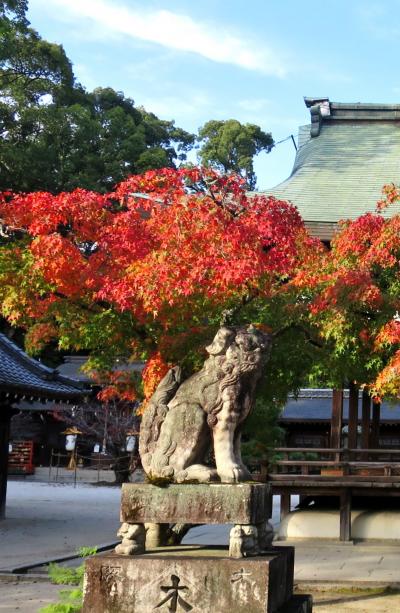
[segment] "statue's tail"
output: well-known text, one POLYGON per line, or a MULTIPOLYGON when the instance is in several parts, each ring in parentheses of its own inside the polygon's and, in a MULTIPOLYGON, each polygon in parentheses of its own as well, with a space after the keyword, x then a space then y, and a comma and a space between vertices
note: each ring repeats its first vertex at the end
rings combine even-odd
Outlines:
POLYGON ((142 418, 139 441, 139 451, 143 467, 146 473, 151 473, 151 468, 152 457, 156 448, 159 437, 162 424, 168 412, 168 403, 174 397, 181 382, 182 375, 181 368, 178 366, 171 368, 161 381, 150 400, 148 406, 145 410, 142 418))

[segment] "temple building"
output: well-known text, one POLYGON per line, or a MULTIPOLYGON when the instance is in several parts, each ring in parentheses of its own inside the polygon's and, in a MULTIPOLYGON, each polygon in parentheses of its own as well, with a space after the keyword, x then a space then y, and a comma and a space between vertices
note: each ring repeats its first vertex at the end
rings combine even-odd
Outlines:
MULTIPOLYGON (((338 222, 343 219, 353 219, 366 212, 375 210, 377 201, 382 198, 382 187, 386 184, 400 182, 400 104, 331 103, 328 98, 315 98, 305 97, 305 103, 310 111, 310 124, 299 127, 297 152, 292 172, 289 178, 268 192, 280 199, 289 201, 296 205, 311 233, 325 241, 330 240, 338 222)), ((387 216, 400 211, 400 205, 396 204, 383 213, 387 216)))
POLYGON ((83 383, 61 375, 56 369, 49 368, 43 364, 31 358, 3 334, 0 334, 0 519, 4 518, 6 498, 9 446, 9 434, 11 417, 20 409, 19 403, 23 400, 43 403, 43 408, 47 401, 70 403, 77 403, 91 391, 83 383))
MULTIPOLYGON (((278 422, 285 430, 285 446, 277 450, 277 459, 268 471, 273 493, 281 495, 281 538, 329 537, 347 541, 353 538, 399 538, 400 514, 400 407, 372 402, 367 392, 362 393, 352 381, 348 390, 302 390, 298 398, 290 398, 278 422), (374 502, 391 509, 393 530, 384 535, 384 520, 378 508, 376 515, 370 513, 374 502), (319 504, 324 509, 324 499, 332 508, 332 530, 327 529, 324 510, 319 518, 319 504), (291 497, 299 494, 302 510, 291 513, 291 497), (338 501, 335 512, 332 499, 338 501)), ((311 234, 328 244, 336 230, 340 220, 354 219, 362 214, 375 211, 384 185, 400 182, 400 104, 338 103, 322 98, 305 98, 305 103, 310 112, 310 124, 299 127, 298 146, 292 172, 289 178, 267 193, 296 205, 311 234)), ((383 211, 385 218, 400 212, 400 203, 396 203, 383 211)))

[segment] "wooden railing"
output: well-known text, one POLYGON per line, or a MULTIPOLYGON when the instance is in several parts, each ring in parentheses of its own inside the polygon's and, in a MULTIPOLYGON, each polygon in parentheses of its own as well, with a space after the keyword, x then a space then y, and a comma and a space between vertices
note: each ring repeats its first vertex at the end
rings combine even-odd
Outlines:
POLYGON ((284 475, 318 475, 326 477, 355 476, 373 476, 400 477, 400 450, 386 449, 310 448, 286 448, 275 449, 279 459, 268 466, 268 473, 273 476, 284 475), (306 458, 311 454, 319 457, 311 459, 306 458), (300 454, 305 457, 299 458, 294 456, 300 454))
POLYGON ((280 495, 281 521, 291 509, 291 495, 295 494, 306 498, 323 496, 338 497, 340 513, 340 541, 347 541, 351 540, 351 509, 353 496, 400 496, 400 449, 296 448, 279 448, 275 450, 279 459, 269 465, 267 479, 272 483, 272 493, 280 495), (293 454, 302 454, 300 459, 293 454))

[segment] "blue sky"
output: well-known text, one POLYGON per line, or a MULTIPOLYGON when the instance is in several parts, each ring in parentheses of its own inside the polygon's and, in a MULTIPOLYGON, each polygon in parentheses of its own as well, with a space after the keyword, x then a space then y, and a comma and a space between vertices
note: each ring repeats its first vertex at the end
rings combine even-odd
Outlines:
MULTIPOLYGON (((339 0, 335 2, 286 0, 168 0, 29 0, 29 17, 31 24, 45 39, 62 44, 73 64, 76 77, 89 91, 97 86, 112 86, 162 118, 175 120, 177 125, 194 132, 209 119, 235 119, 258 124, 278 141, 297 131, 299 125, 308 123, 308 110, 304 107, 303 96, 326 96, 336 102, 400 102, 400 0, 373 2, 365 0, 339 0)), ((275 148, 270 155, 262 154, 255 160, 259 189, 273 187, 290 174, 294 157, 294 149, 290 140, 275 148)))

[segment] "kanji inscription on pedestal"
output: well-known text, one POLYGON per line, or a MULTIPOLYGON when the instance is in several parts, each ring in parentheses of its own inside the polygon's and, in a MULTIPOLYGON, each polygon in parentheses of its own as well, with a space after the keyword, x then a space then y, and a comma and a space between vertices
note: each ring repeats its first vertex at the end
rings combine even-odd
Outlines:
POLYGON ((165 604, 169 603, 169 607, 168 609, 171 613, 175 613, 180 610, 179 606, 183 611, 188 612, 194 608, 180 595, 180 591, 188 591, 189 588, 187 586, 179 585, 180 579, 177 575, 171 574, 171 585, 167 586, 161 586, 161 591, 168 594, 156 605, 155 609, 159 609, 161 607, 165 604))

